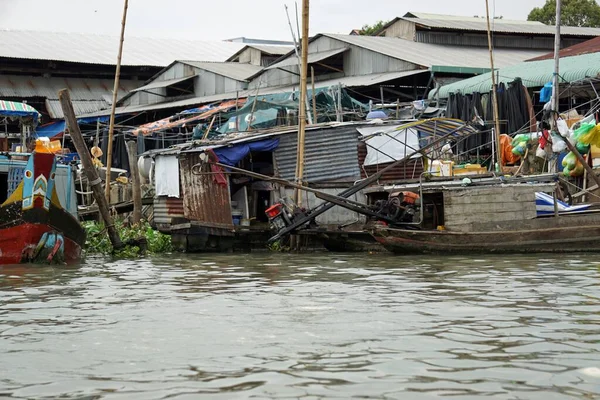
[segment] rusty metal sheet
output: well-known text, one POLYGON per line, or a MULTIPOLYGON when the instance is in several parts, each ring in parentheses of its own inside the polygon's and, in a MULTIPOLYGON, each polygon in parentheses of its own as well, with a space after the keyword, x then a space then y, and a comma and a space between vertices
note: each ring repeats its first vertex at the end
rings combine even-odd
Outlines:
POLYGON ((169 232, 173 224, 185 218, 183 208, 183 199, 163 196, 159 196, 154 199, 154 205, 153 220, 159 230, 163 232, 169 232))
POLYGON ((185 217, 192 221, 196 221, 198 225, 203 225, 228 229, 233 229, 233 225, 231 209, 231 204, 228 186, 216 183, 215 179, 215 175, 211 173, 208 165, 205 165, 201 175, 196 175, 192 174, 192 167, 199 162, 198 154, 190 153, 180 155, 180 171, 183 194, 183 209, 185 217))

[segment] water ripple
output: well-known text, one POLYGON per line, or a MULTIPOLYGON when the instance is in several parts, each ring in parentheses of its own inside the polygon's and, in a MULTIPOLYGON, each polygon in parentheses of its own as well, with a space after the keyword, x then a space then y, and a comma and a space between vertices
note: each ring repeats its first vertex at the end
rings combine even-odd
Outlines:
POLYGON ((461 257, 307 254, 255 254, 251 255, 184 255, 124 262, 91 258, 78 267, 59 268, 26 266, 0 267, 0 397, 104 399, 133 398, 155 399, 216 398, 347 398, 354 397, 396 399, 455 397, 462 399, 489 397, 500 399, 600 399, 600 268, 593 256, 461 257))

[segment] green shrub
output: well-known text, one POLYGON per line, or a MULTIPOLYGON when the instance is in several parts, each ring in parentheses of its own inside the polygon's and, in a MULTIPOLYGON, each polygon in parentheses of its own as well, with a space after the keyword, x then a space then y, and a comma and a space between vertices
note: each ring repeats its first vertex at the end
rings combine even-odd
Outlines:
MULTIPOLYGON (((135 241, 141 238, 145 238, 147 245, 147 252, 150 254, 156 254, 167 253, 173 251, 173 247, 171 241, 171 237, 153 229, 147 221, 142 221, 138 224, 128 225, 122 220, 115 220, 115 226, 122 242, 126 243, 135 241)), ((104 224, 92 221, 87 221, 83 223, 87 235, 85 247, 86 254, 102 254, 106 255, 111 254, 118 257, 125 258, 134 258, 140 255, 140 248, 135 245, 127 245, 122 249, 117 251, 113 251, 112 245, 107 234, 104 224)))

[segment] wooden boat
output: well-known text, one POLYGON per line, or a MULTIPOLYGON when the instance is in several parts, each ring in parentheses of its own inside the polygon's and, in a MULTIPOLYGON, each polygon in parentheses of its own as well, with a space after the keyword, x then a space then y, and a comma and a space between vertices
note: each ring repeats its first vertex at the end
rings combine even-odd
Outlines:
POLYGON ((420 253, 438 253, 442 254, 463 253, 520 253, 543 252, 561 253, 568 252, 593 252, 600 251, 600 213, 593 210, 561 213, 555 208, 557 214, 545 215, 536 208, 536 193, 553 191, 556 186, 552 184, 507 184, 478 187, 443 187, 421 190, 423 197, 421 207, 435 209, 437 217, 433 218, 426 212, 421 212, 422 219, 419 223, 393 227, 379 224, 371 232, 375 239, 390 251, 403 254, 420 253))
POLYGON ((85 242, 85 232, 75 216, 65 209, 61 203, 57 194, 56 179, 57 165, 55 155, 38 148, 29 156, 23 172, 23 178, 11 195, 0 206, 0 264, 15 264, 25 262, 71 262, 80 258, 82 248, 85 242))

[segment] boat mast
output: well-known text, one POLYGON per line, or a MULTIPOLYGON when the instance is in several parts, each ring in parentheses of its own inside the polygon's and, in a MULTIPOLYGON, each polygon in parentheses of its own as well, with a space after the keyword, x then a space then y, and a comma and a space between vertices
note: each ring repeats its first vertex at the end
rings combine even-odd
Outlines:
MULTIPOLYGON (((309 31, 309 0, 302 0, 302 29, 301 48, 300 83, 299 114, 297 151, 296 174, 297 183, 302 185, 303 179, 305 157, 304 156, 306 119, 307 78, 308 39, 309 31)), ((294 201, 299 207, 301 204, 301 193, 297 188, 294 192, 294 201)))
MULTIPOLYGON (((554 71, 553 75, 552 96, 552 110, 556 112, 556 117, 559 112, 559 75, 560 53, 560 45, 561 23, 561 0, 556 0, 556 28, 554 50, 554 71)), ((557 120, 553 116, 552 121, 557 120)))
POLYGON ((489 9, 489 1, 486 0, 486 8, 487 28, 488 44, 490 59, 492 90, 493 114, 494 130, 495 150, 496 160, 495 158, 497 172, 502 166, 501 162, 500 139, 499 113, 498 109, 497 92, 497 84, 495 74, 493 54, 490 20, 489 9))
POLYGON ((120 76, 121 63, 123 46, 128 4, 128 0, 125 0, 121 28, 120 39, 114 84, 110 118, 108 139, 107 148, 107 162, 106 167, 105 190, 105 196, 110 204, 110 188, 112 160, 112 155, 114 131, 115 114, 118 92, 120 76))

